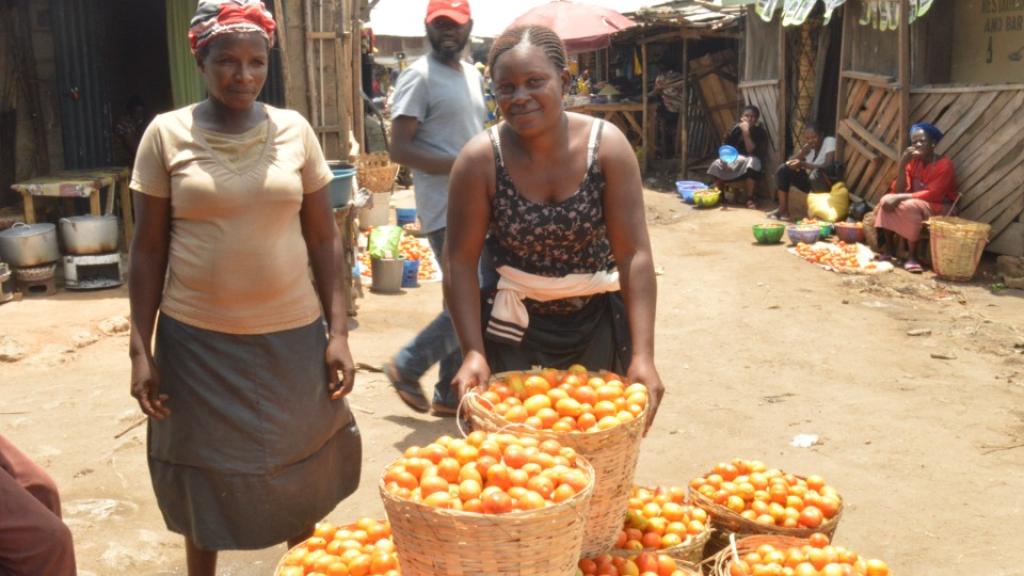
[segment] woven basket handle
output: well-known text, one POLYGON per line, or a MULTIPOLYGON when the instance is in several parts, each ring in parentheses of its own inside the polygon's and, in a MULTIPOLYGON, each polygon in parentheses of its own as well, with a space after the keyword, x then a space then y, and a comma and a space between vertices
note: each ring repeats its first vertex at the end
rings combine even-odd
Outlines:
POLYGON ((944 215, 948 217, 952 215, 956 208, 959 202, 963 196, 962 194, 958 194, 956 200, 952 204, 949 209, 944 215))

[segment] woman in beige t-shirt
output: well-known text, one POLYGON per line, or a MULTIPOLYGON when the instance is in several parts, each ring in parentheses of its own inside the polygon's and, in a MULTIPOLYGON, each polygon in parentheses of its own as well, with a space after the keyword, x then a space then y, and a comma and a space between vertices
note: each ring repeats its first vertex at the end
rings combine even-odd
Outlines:
POLYGON ((130 260, 132 394, 149 417, 148 458, 152 482, 167 528, 185 536, 189 575, 214 574, 217 550, 263 548, 286 540, 293 544, 310 535, 314 524, 357 488, 362 450, 358 428, 345 400, 354 383, 354 367, 347 341, 347 311, 339 280, 340 245, 326 189, 332 176, 311 126, 297 113, 256 102, 265 81, 275 22, 257 0, 200 0, 189 35, 209 97, 201 103, 157 116, 141 140, 132 179, 138 225, 130 260))

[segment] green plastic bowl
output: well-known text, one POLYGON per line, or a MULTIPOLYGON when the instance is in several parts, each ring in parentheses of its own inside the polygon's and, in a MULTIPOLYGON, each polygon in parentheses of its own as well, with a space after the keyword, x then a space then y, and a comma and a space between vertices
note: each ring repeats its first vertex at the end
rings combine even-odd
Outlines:
POLYGON ((694 193, 694 203, 697 208, 710 208, 715 206, 719 201, 721 193, 718 189, 713 189, 702 190, 694 193))
POLYGON ((785 224, 773 223, 757 224, 752 227, 754 236, 758 244, 776 244, 780 242, 785 232, 786 228, 785 224))

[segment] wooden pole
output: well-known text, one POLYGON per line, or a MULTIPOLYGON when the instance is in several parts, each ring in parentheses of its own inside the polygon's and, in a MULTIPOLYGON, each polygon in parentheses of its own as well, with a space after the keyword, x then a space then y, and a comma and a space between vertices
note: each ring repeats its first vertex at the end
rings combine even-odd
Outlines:
MULTIPOLYGON (((853 14, 845 5, 841 7, 843 21, 840 42, 841 43, 836 116, 834 130, 834 134, 839 134, 839 126, 846 116, 846 110, 848 99, 848 82, 843 73, 847 70, 850 51, 850 44, 853 34, 853 14)), ((835 157, 837 161, 842 161, 845 144, 844 138, 837 138, 837 151, 835 157)))
POLYGON ((899 147, 898 153, 902 154, 909 144, 910 110, 910 73, 911 45, 909 15, 909 0, 900 0, 899 9, 899 61, 898 80, 900 87, 900 108, 899 112, 900 120, 899 147))
POLYGON ((647 54, 647 44, 641 44, 642 82, 642 147, 644 154, 641 168, 646 171, 649 160, 648 156, 649 152, 648 131, 648 77, 647 54))
POLYGON ((353 10, 351 15, 353 16, 351 29, 352 39, 352 100, 353 128, 356 141, 359 145, 360 151, 365 152, 366 148, 365 141, 365 126, 364 106, 362 98, 362 54, 361 50, 362 42, 362 27, 357 11, 353 10))
POLYGON ((350 153, 350 128, 351 115, 350 110, 351 88, 349 78, 351 73, 347 61, 348 54, 346 40, 349 36, 346 30, 352 8, 351 3, 347 0, 337 3, 336 24, 337 39, 334 46, 335 58, 336 105, 338 110, 339 128, 339 159, 348 160, 350 153))
MULTIPOLYGON (((312 33, 312 0, 303 0, 304 16, 303 28, 304 32, 304 42, 306 66, 306 90, 309 119, 311 124, 314 128, 319 128, 322 123, 318 115, 319 110, 316 104, 316 78, 314 65, 314 61, 312 33)), ((318 133, 318 139, 322 142, 322 135, 318 133)))
POLYGON ((682 60, 683 94, 683 99, 679 114, 680 118, 679 124, 680 152, 681 173, 680 174, 681 179, 686 180, 688 173, 688 126, 689 104, 689 85, 688 76, 689 72, 688 61, 688 39, 683 39, 682 60))
POLYGON ((287 50, 286 21, 285 11, 283 7, 282 0, 274 0, 274 9, 277 26, 276 30, 281 63, 281 70, 285 88, 284 91, 284 106, 288 108, 290 103, 289 92, 292 87, 290 69, 287 50))
POLYGON ((779 32, 778 39, 778 61, 779 95, 777 104, 778 112, 778 122, 776 138, 776 149, 777 159, 781 162, 787 157, 785 146, 788 121, 787 114, 787 102, 788 98, 787 89, 787 55, 786 30, 782 23, 782 13, 781 9, 778 13, 779 22, 778 27, 779 32))
MULTIPOLYGON (((20 0, 10 8, 10 14, 4 23, 4 33, 14 40, 11 44, 18 86, 27 109, 31 122, 33 145, 32 163, 34 175, 44 175, 50 172, 50 156, 46 125, 42 104, 45 100, 41 95, 32 40, 31 19, 28 0, 20 0)), ((25 194, 26 215, 28 215, 32 196, 25 194)))

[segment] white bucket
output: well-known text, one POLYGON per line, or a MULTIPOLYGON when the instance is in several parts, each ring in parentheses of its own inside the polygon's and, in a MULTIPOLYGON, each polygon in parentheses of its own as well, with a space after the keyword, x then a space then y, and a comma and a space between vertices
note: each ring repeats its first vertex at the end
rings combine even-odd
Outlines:
POLYGON ((372 193, 369 202, 358 211, 359 229, 364 230, 374 227, 386 225, 389 223, 391 192, 383 193, 372 193))

